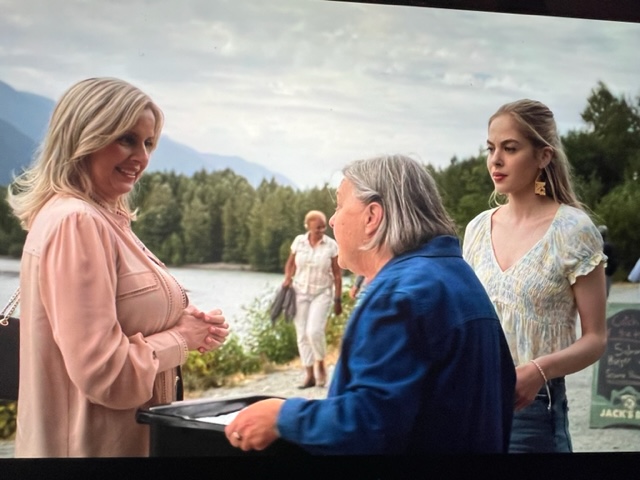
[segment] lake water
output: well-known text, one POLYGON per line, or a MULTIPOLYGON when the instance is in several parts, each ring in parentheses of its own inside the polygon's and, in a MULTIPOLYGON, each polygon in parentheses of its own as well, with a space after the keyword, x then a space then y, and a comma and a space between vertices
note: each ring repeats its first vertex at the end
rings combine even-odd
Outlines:
MULTIPOLYGON (((241 337, 246 330, 247 322, 243 322, 246 315, 246 309, 254 304, 256 299, 262 299, 262 306, 267 307, 277 288, 284 279, 284 274, 275 274, 247 271, 202 269, 196 268, 170 268, 171 273, 187 290, 191 303, 204 311, 220 308, 226 317, 232 330, 241 337)), ((0 309, 4 306, 19 284, 19 278, 20 260, 0 257, 0 309)))

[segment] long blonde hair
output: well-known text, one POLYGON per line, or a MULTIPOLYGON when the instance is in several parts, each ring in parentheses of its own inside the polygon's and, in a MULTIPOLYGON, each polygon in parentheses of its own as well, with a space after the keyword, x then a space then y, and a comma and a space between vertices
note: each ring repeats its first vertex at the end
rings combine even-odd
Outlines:
MULTIPOLYGON (((49 199, 56 194, 75 196, 89 201, 93 191, 86 160, 89 155, 108 145, 134 126, 143 111, 148 108, 155 116, 154 149, 160 136, 163 124, 163 114, 159 107, 143 92, 136 87, 122 80, 113 78, 91 78, 76 83, 64 93, 54 109, 46 134, 31 166, 17 177, 9 187, 7 197, 9 204, 25 229, 29 230, 35 216, 49 199)), ((128 195, 119 197, 116 207, 134 218, 128 195)))
MULTIPOLYGON (((501 115, 508 114, 517 122, 520 127, 521 132, 532 144, 536 148, 550 147, 553 152, 552 159, 543 170, 541 178, 547 182, 545 190, 548 197, 553 198, 556 202, 584 209, 574 192, 571 179, 571 168, 560 138, 552 111, 545 105, 537 100, 523 99, 502 105, 490 118, 488 123, 490 127, 493 120, 501 115)), ((495 190, 490 199, 491 203, 499 204, 495 190)))

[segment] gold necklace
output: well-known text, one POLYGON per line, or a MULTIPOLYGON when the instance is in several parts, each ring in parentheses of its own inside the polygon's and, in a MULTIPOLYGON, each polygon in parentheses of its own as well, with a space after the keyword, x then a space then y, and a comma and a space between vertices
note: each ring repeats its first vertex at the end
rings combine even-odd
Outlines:
POLYGON ((128 218, 128 217, 125 213, 120 210, 116 208, 115 209, 109 206, 100 200, 92 194, 89 194, 90 199, 99 206, 111 213, 119 215, 128 218))

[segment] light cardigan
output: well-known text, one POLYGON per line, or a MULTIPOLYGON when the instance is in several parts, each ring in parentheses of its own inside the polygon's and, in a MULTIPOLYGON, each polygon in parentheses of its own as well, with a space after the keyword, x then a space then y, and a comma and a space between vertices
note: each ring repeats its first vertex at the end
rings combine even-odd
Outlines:
POLYGON ((21 265, 21 317, 20 382, 15 457, 69 457, 146 456, 149 451, 149 426, 136 423, 135 415, 137 408, 169 402, 175 399, 177 367, 185 361, 188 353, 186 342, 174 328, 188 302, 183 289, 152 254, 146 250, 132 232, 128 218, 79 199, 55 196, 37 214, 25 243, 21 265))

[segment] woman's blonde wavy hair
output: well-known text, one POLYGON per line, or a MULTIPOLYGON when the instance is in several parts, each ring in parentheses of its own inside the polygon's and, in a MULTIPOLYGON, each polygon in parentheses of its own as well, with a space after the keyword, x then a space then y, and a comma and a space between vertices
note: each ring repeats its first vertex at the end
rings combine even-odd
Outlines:
MULTIPOLYGON (((164 120, 162 111, 147 95, 136 87, 122 80, 114 78, 90 78, 77 83, 65 92, 55 107, 45 136, 30 167, 16 177, 8 189, 8 202, 23 227, 28 231, 35 216, 49 199, 56 194, 73 196, 89 201, 93 191, 86 160, 89 155, 108 145, 133 127, 144 110, 149 109, 155 117, 154 148, 159 140, 164 120)), ((130 206, 129 195, 123 195, 118 199, 117 208, 127 213, 132 220, 136 216, 130 206)))

